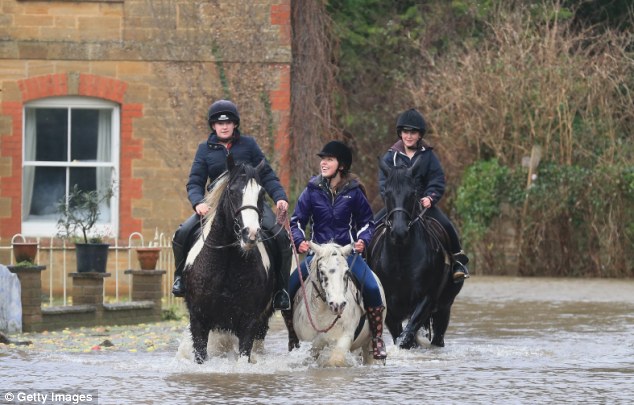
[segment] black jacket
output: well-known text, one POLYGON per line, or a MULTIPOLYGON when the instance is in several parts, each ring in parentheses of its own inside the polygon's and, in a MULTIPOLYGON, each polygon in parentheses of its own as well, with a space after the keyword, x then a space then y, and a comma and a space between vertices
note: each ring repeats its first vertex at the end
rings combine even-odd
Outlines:
POLYGON ((250 136, 242 135, 236 129, 236 134, 229 150, 223 145, 219 143, 215 132, 211 133, 207 141, 199 144, 192 165, 187 186, 188 197, 193 208, 203 201, 206 189, 226 170, 226 159, 229 152, 233 155, 236 164, 247 163, 255 168, 263 159, 267 162, 260 175, 262 185, 274 202, 281 200, 289 201, 287 196, 277 176, 269 164, 254 138, 250 136))
MULTIPOLYGON (((396 167, 400 166, 411 167, 417 159, 422 161, 417 165, 417 170, 413 173, 416 179, 418 198, 431 197, 433 206, 437 204, 445 193, 445 175, 440 163, 431 146, 423 144, 420 149, 415 152, 414 156, 410 159, 405 153, 403 142, 400 140, 393 145, 383 157, 383 161, 390 167, 396 167)), ((385 176, 381 170, 379 170, 379 177, 380 193, 383 198, 385 189, 385 176)))

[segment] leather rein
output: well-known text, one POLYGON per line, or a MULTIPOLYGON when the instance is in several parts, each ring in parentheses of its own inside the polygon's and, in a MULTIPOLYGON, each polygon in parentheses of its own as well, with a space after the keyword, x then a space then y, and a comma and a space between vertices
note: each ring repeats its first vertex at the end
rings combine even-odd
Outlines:
MULTIPOLYGON (((332 329, 336 323, 341 317, 341 315, 337 315, 330 325, 325 328, 319 328, 316 324, 312 316, 308 302, 305 284, 302 273, 301 268, 301 263, 299 259, 299 256, 294 243, 293 243, 291 235, 290 222, 288 218, 284 212, 284 226, 288 233, 291 238, 291 245, 296 262, 298 266, 298 272, 300 283, 301 288, 303 296, 303 300, 306 310, 309 321, 313 329, 317 332, 322 333, 326 333, 332 329)), ((358 257, 357 253, 353 260, 352 264, 354 264, 354 260, 358 257)), ((320 297, 325 301, 325 297, 319 294, 320 297)))
POLYGON ((408 211, 402 207, 397 207, 388 212, 385 218, 385 223, 388 229, 392 227, 392 223, 391 218, 395 213, 400 212, 404 212, 408 217, 410 221, 407 226, 408 231, 415 223, 423 220, 423 217, 427 210, 427 208, 423 208, 421 202, 420 204, 420 200, 413 208, 412 212, 408 211), (420 213, 414 217, 414 212, 418 206, 420 213))

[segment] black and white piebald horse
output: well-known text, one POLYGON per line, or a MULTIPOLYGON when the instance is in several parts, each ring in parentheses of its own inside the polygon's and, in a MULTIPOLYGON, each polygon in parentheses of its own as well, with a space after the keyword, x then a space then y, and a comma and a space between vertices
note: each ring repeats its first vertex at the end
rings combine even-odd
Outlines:
POLYGON ((264 202, 264 190, 259 182, 259 173, 264 163, 255 168, 245 164, 235 165, 231 154, 227 160, 228 171, 219 177, 211 191, 206 195, 206 202, 211 208, 205 217, 200 237, 189 252, 183 275, 183 280, 186 290, 185 300, 190 314, 190 328, 195 361, 202 364, 207 358, 208 342, 214 356, 233 349, 231 342, 237 338, 239 355, 248 357, 250 362, 256 362, 251 353, 255 342, 261 344, 267 333, 269 320, 273 312, 272 301, 275 285, 274 256, 268 253, 262 240, 261 226, 264 202))

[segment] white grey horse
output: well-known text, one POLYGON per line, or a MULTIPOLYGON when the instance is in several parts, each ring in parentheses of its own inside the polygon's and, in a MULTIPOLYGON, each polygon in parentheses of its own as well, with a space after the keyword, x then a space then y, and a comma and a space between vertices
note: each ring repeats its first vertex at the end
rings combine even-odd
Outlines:
MULTIPOLYGON (((361 293, 353 281, 346 258, 352 251, 352 244, 344 247, 334 243, 320 244, 308 242, 315 255, 310 264, 309 275, 304 284, 305 289, 300 289, 294 298, 293 313, 293 325, 299 340, 312 342, 311 352, 321 366, 337 367, 350 365, 347 357, 348 353, 361 349, 364 364, 370 364, 374 362, 372 354, 372 336, 367 322, 361 293), (355 338, 355 332, 361 321, 364 322, 359 334, 355 338)), ((374 276, 381 291, 381 297, 385 303, 385 298, 382 286, 375 274, 374 276)))

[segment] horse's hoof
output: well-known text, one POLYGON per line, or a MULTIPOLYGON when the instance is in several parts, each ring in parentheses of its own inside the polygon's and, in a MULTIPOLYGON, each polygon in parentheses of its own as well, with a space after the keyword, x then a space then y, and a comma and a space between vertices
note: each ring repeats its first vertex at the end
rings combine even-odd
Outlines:
POLYGON ((293 340, 289 339, 288 346, 288 350, 290 353, 293 349, 297 349, 300 347, 300 343, 299 340, 293 340))
POLYGON ((398 343, 399 348, 404 349, 411 349, 419 346, 413 334, 408 333, 399 337, 399 345, 398 343))
POLYGON ((445 345, 444 341, 444 337, 442 337, 438 338, 434 337, 431 342, 431 346, 432 345, 439 347, 444 347, 445 345))
POLYGON ((339 353, 338 352, 332 354, 327 364, 330 367, 344 367, 348 365, 346 361, 346 359, 345 354, 339 353))

